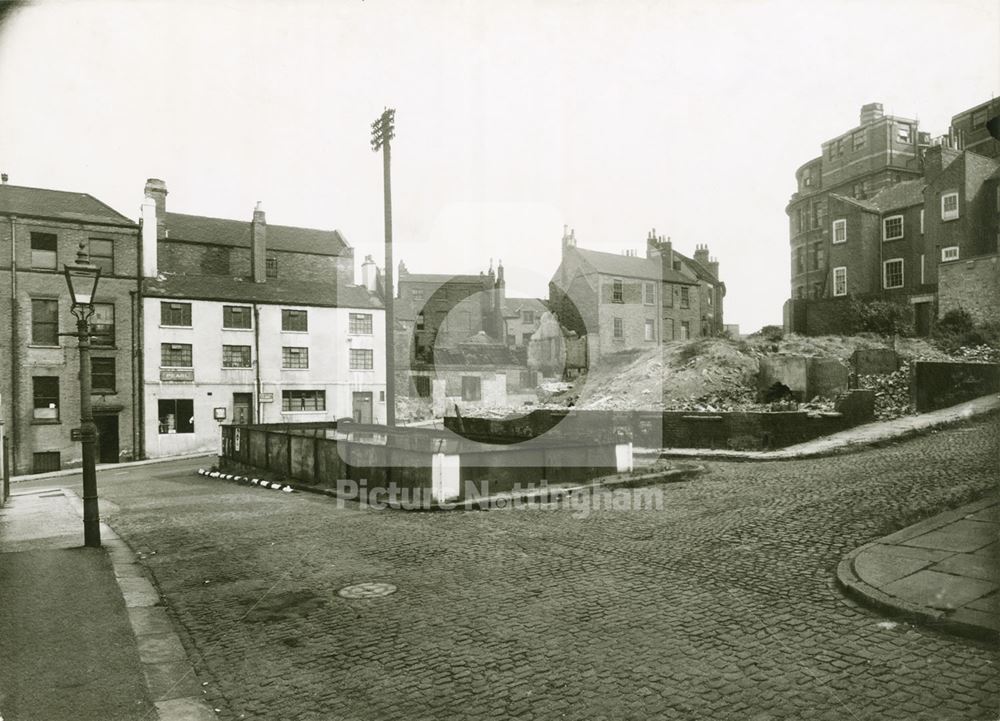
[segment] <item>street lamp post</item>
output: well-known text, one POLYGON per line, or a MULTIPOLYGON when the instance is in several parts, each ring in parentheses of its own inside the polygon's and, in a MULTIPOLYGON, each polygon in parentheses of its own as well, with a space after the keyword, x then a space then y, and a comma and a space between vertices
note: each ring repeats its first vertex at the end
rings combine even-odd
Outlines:
POLYGON ((377 152, 381 149, 383 153, 385 253, 385 335, 386 377, 386 425, 391 427, 395 425, 394 325, 393 302, 394 293, 393 272, 390 161, 391 148, 389 143, 394 136, 394 109, 385 109, 377 121, 372 124, 372 135, 371 144, 373 151, 377 152))
POLYGON ((83 466, 83 490, 84 544, 89 547, 100 547, 101 543, 95 460, 96 428, 94 424, 91 403, 90 319, 94 312, 94 300, 101 269, 91 263, 83 241, 81 241, 76 261, 73 265, 63 264, 71 299, 71 311, 77 320, 77 337, 79 342, 80 406, 80 432, 83 466))

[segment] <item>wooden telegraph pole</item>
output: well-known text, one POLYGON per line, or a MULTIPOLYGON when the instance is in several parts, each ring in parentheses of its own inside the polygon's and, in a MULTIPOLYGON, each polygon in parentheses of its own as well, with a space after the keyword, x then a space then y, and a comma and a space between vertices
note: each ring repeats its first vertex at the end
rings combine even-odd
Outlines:
POLYGON ((387 108, 372 126, 372 135, 371 144, 373 151, 378 152, 381 148, 383 155, 384 206, 385 250, 385 279, 384 288, 385 324, 386 392, 386 424, 391 427, 395 425, 394 327, 393 303, 394 293, 393 269, 390 163, 391 150, 390 142, 394 135, 394 109, 387 108))

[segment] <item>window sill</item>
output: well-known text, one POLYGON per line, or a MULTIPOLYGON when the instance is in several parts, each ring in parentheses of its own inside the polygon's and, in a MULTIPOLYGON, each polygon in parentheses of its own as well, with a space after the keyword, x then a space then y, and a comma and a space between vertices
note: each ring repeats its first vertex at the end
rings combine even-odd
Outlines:
POLYGON ((374 333, 351 332, 350 332, 347 334, 350 336, 369 337, 373 337, 374 333))
POLYGON ((101 396, 118 395, 118 390, 101 390, 91 388, 91 396, 101 396))
POLYGON ((252 332, 254 328, 233 327, 229 327, 223 326, 222 331, 239 332, 252 332))
POLYGON ((953 217, 943 217, 941 218, 941 222, 951 222, 960 219, 958 215, 953 217))
POLYGON ((160 432, 157 434, 163 436, 186 435, 195 435, 194 430, 189 432, 160 432))
POLYGON ((27 348, 48 349, 59 349, 64 346, 59 345, 55 345, 37 344, 31 343, 33 344, 28 344, 27 348))
POLYGON ((59 425, 63 422, 59 419, 33 419, 30 421, 30 425, 59 425))
POLYGON ((883 238, 883 242, 890 242, 899 240, 903 240, 906 236, 900 236, 896 237, 888 238, 883 238))
POLYGON ((282 367, 280 370, 283 372, 289 371, 293 372, 300 371, 298 372, 304 371, 308 371, 311 369, 307 368, 292 368, 282 367))
POLYGON ((161 323, 159 326, 160 328, 169 329, 191 329, 194 327, 191 325, 166 325, 161 323))
POLYGON ((223 366, 220 370, 227 371, 243 371, 252 370, 254 366, 223 366))
POLYGON ((311 415, 320 414, 325 414, 327 410, 316 410, 294 411, 287 411, 283 410, 280 411, 281 415, 292 415, 313 414, 311 415))
POLYGON ((281 333, 304 335, 308 334, 310 332, 307 330, 291 330, 281 329, 281 333))
POLYGON ((349 368, 349 371, 354 372, 374 373, 374 368, 349 368))

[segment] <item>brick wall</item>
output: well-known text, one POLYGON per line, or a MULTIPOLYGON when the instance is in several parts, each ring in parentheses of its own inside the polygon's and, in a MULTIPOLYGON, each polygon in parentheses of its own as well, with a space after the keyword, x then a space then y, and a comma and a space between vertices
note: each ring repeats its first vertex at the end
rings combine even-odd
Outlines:
POLYGON ((1000 364, 973 363, 926 362, 920 361, 911 365, 911 388, 912 402, 917 412, 925 412, 950 406, 1000 391, 1000 364))
POLYGON ((963 309, 969 312, 977 323, 1000 322, 1000 255, 984 256, 940 264, 938 271, 939 276, 938 297, 939 305, 938 312, 940 317, 950 310, 963 309))
POLYGON ((59 467, 76 467, 82 462, 80 443, 71 439, 70 429, 79 427, 79 357, 76 338, 60 337, 56 346, 32 343, 32 299, 57 300, 58 332, 70 332, 76 330, 76 321, 69 311, 71 303, 62 265, 74 263, 79 242, 94 239, 113 240, 113 271, 102 274, 98 287, 97 302, 114 305, 114 338, 93 348, 91 358, 112 358, 115 362, 115 391, 91 396, 95 415, 118 419, 117 460, 131 460, 137 451, 133 442, 132 293, 136 288, 137 240, 135 230, 55 222, 17 220, 16 227, 17 290, 16 305, 11 302, 10 254, 11 226, 5 218, 0 225, 0 346, 19 349, 18 354, 0 353, 0 393, 3 401, 0 416, 6 423, 11 442, 16 447, 11 458, 11 475, 33 472, 34 453, 59 453, 59 467), (59 391, 57 419, 35 419, 32 379, 37 376, 57 377, 59 391), (53 270, 32 270, 30 233, 34 231, 57 235, 57 268, 53 270), (17 366, 16 391, 12 372, 12 362, 17 366))
MULTIPOLYGON (((175 241, 160 239, 158 243, 158 265, 161 272, 198 275, 213 275, 251 278, 250 248, 175 241)), ((291 280, 313 282, 339 282, 353 285, 354 271, 353 255, 333 256, 267 250, 266 257, 277 261, 278 280, 291 280)))

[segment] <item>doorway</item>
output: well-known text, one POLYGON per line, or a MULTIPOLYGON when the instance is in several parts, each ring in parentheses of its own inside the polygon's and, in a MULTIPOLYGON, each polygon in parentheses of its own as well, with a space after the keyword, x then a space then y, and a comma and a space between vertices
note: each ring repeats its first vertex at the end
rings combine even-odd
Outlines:
POLYGON ((97 430, 98 452, 98 463, 119 463, 119 419, 117 414, 94 415, 94 422, 97 430))
POLYGON ((246 393, 233 393, 233 414, 232 423, 238 425, 248 425, 253 423, 252 400, 252 394, 246 393))
POLYGON ((932 304, 929 302, 919 302, 914 304, 915 334, 920 337, 925 337, 930 335, 931 325, 931 308, 932 304))
POLYGON ((372 424, 373 396, 372 392, 353 392, 353 417, 355 422, 365 424, 372 424))

